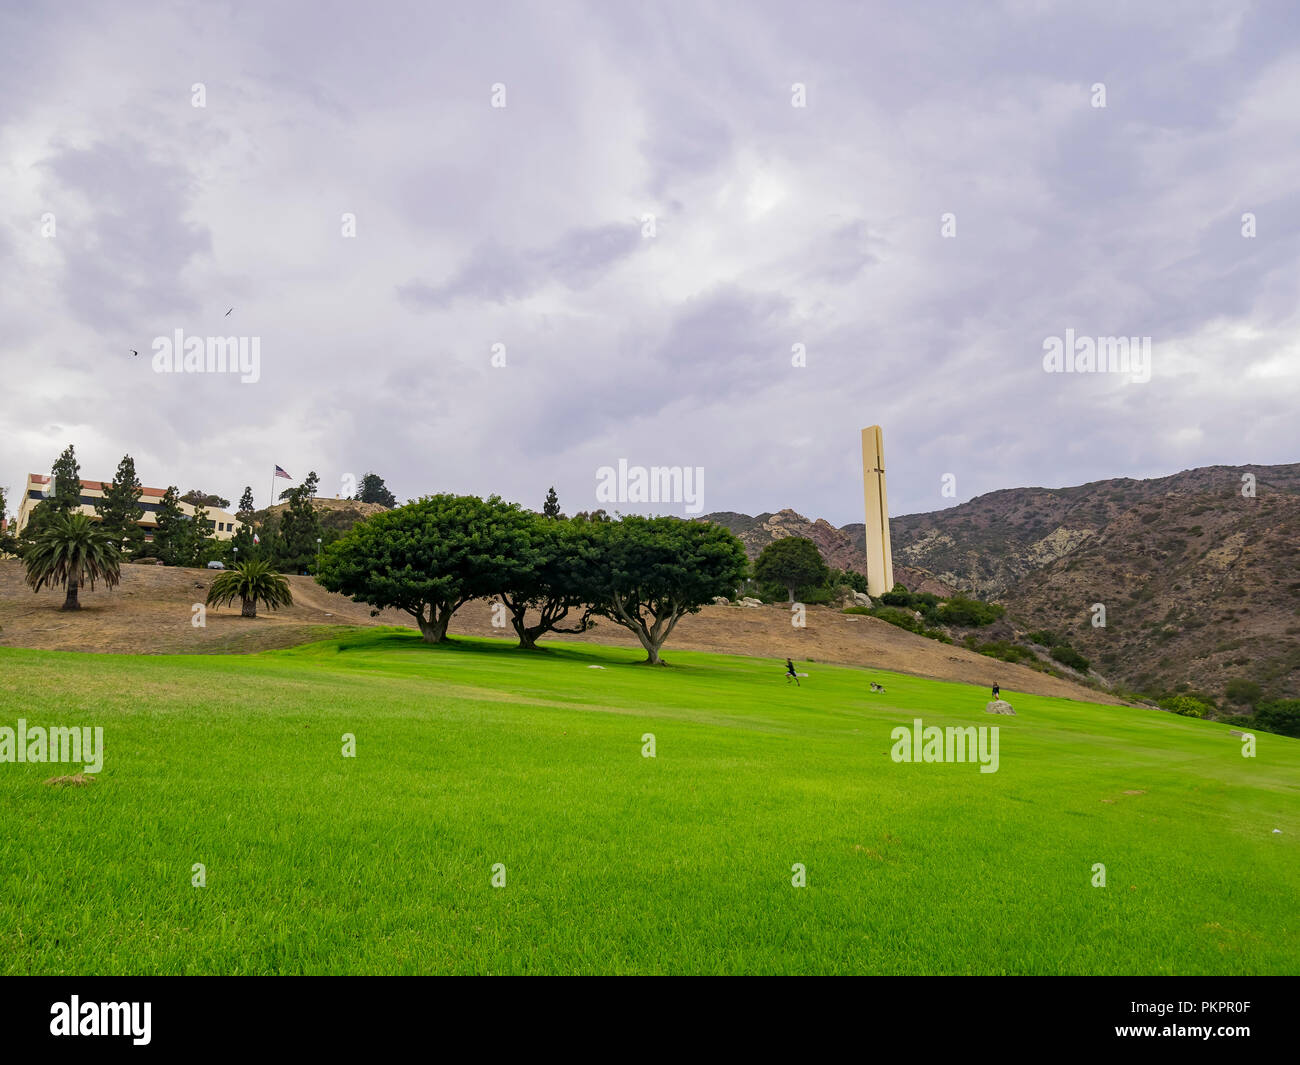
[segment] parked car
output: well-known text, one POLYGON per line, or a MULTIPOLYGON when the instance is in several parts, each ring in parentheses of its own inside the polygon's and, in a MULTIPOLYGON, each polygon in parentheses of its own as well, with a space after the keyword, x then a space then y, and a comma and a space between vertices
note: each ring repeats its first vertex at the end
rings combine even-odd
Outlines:
POLYGON ((212 560, 207 563, 207 568, 215 570, 224 570, 225 568, 224 563, 218 560, 212 560))

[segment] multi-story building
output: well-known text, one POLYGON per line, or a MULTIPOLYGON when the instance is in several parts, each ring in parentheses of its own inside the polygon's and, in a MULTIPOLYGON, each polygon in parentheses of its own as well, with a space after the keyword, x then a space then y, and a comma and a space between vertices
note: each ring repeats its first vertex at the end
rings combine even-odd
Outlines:
MULTIPOLYGON (((37 504, 49 497, 51 491, 50 476, 29 473, 26 487, 16 521, 16 533, 20 534, 37 504)), ((138 505, 144 512, 137 524, 150 536, 157 526, 157 514, 166 491, 145 486, 138 505)), ((207 524, 215 539, 231 540, 240 526, 238 519, 226 511, 211 507, 207 509, 207 524)), ((94 509, 96 501, 103 499, 105 483, 82 479, 79 512, 96 521, 100 520, 94 509)), ((198 509, 183 500, 177 503, 182 512, 192 517, 198 509)))

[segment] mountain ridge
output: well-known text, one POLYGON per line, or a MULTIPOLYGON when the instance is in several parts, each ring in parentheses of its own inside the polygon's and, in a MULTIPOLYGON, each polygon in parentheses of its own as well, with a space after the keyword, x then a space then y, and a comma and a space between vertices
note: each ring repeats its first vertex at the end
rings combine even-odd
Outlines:
MULTIPOLYGON (((896 580, 912 590, 947 595, 957 590, 1000 601, 1025 631, 1048 630, 1064 637, 1117 681, 1136 690, 1156 692, 1190 687, 1221 697, 1232 679, 1257 682, 1268 696, 1300 697, 1300 463, 1276 465, 1199 467, 1152 479, 1112 478, 1056 489, 1036 487, 999 489, 946 509, 890 518, 896 580)), ((862 522, 837 527, 822 519, 811 520, 788 508, 753 516, 728 511, 702 516, 735 531, 752 559, 777 537, 799 535, 814 540, 828 565, 865 572, 865 534, 862 522)))

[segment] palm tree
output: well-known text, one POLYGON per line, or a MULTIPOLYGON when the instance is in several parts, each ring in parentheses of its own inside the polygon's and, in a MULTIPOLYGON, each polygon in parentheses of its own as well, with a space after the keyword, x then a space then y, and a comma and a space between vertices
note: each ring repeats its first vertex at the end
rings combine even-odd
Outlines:
POLYGON ((66 596, 62 610, 80 610, 78 591, 81 584, 88 583, 93 591, 96 581, 102 580, 110 590, 120 582, 121 555, 117 546, 109 540, 107 534, 85 515, 78 513, 67 514, 54 512, 23 555, 27 581, 37 593, 47 584, 52 587, 66 585, 66 596))
POLYGON ((223 572, 213 581, 206 599, 207 605, 226 605, 239 598, 242 604, 241 614, 245 617, 255 618, 258 601, 271 609, 292 605, 292 598, 288 582, 279 574, 273 571, 267 562, 254 559, 245 562, 228 571, 223 572))

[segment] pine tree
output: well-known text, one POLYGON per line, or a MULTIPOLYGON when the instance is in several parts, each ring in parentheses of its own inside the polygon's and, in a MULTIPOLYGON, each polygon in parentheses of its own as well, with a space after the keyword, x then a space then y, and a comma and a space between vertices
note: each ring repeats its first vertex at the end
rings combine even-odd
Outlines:
MULTIPOLYGON (((13 554, 16 550, 16 540, 6 528, 6 531, 0 533, 0 555, 13 554)), ((6 501, 3 489, 0 489, 0 523, 3 523, 6 516, 6 501)))
POLYGON ((304 571, 314 564, 318 546, 316 542, 322 535, 320 517, 313 502, 319 480, 313 470, 303 483, 287 492, 288 506, 281 515, 273 556, 279 569, 296 573, 304 571))
POLYGON ((558 499, 554 486, 549 489, 543 508, 543 516, 547 518, 558 518, 562 516, 560 510, 558 499))
POLYGON ((189 520, 190 532, 186 545, 186 559, 182 564, 190 566, 203 566, 208 559, 209 552, 215 542, 211 521, 208 517, 208 509, 204 506, 196 506, 195 511, 189 520))
POLYGON ((241 497, 236 515, 239 522, 239 527, 230 544, 235 564, 262 556, 259 545, 254 544, 253 536, 256 531, 254 521, 255 505, 251 487, 246 486, 241 497))
POLYGON ((65 514, 75 513, 80 505, 81 489, 79 465, 76 459, 74 446, 70 444, 61 454, 52 469, 51 493, 49 499, 53 509, 65 514))
POLYGON ((103 487, 103 498, 95 501, 95 510, 107 535, 127 552, 135 554, 143 540, 143 533, 137 524, 145 512, 139 503, 143 493, 143 487, 137 476, 132 457, 128 454, 123 457, 118 466, 113 482, 103 487))
POLYGON ((395 508, 398 504, 397 499, 387 487, 383 478, 372 472, 368 472, 364 477, 361 483, 360 489, 354 498, 359 501, 383 505, 389 508, 395 508))
POLYGON ((164 494, 156 517, 157 525, 154 537, 154 544, 157 555, 165 565, 185 565, 184 559, 188 556, 190 536, 189 519, 179 505, 179 490, 174 486, 169 486, 164 494))
POLYGON ((78 463, 76 459, 74 446, 70 444, 61 454, 53 466, 50 480, 44 497, 32 510, 18 540, 18 552, 22 554, 35 545, 49 519, 56 514, 68 515, 79 511, 81 491, 78 463))

